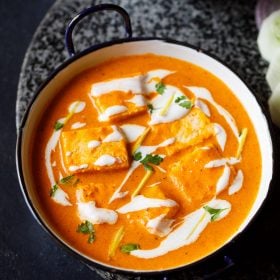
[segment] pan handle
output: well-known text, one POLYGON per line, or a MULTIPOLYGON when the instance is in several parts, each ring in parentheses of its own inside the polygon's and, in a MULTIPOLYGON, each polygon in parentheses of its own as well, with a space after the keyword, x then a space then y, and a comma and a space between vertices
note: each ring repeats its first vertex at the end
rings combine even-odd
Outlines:
POLYGON ((122 17, 124 21, 125 29, 126 33, 126 37, 131 38, 132 36, 132 31, 130 18, 128 14, 124 9, 117 5, 111 4, 99 4, 86 9, 77 14, 70 22, 67 27, 65 35, 65 42, 67 50, 70 56, 74 56, 76 53, 75 48, 73 42, 72 34, 75 27, 83 18, 87 16, 96 12, 107 10, 110 10, 118 12, 122 17))

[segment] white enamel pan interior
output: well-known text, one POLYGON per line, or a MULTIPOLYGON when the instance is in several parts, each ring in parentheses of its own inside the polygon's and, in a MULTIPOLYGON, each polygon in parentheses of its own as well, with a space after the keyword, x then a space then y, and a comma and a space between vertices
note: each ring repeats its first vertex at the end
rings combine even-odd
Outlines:
MULTIPOLYGON (((21 172, 23 178, 22 182, 23 188, 27 202, 32 209, 33 214, 41 221, 47 229, 63 243, 75 252, 87 259, 110 269, 116 269, 116 268, 89 258, 79 252, 68 243, 52 226, 46 214, 42 208, 35 193, 36 183, 31 173, 31 157, 29 156, 31 152, 32 140, 31 136, 33 131, 37 129, 41 118, 50 102, 71 79, 83 71, 101 63, 109 59, 123 56, 150 53, 172 57, 195 64, 207 70, 220 79, 227 85, 243 105, 249 116, 254 126, 256 132, 260 147, 262 159, 262 172, 259 190, 256 199, 248 216, 235 233, 228 239, 227 244, 244 229, 256 214, 267 196, 272 175, 273 166, 272 147, 271 137, 266 119, 260 107, 252 93, 240 78, 227 67, 212 57, 202 52, 186 46, 163 40, 157 39, 140 39, 130 41, 112 44, 106 46, 83 55, 76 59, 56 73, 54 77, 42 88, 40 93, 33 103, 22 129, 22 142, 19 148, 18 168, 21 172)), ((119 268, 120 270, 129 272, 130 270, 119 268)), ((152 272, 140 270, 137 272, 152 272)))

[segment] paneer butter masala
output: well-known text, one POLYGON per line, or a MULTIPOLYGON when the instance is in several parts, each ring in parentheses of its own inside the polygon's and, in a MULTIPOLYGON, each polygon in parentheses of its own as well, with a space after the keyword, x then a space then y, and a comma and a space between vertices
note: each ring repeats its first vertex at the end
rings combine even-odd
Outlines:
POLYGON ((257 195, 261 173, 261 158, 258 141, 252 124, 242 105, 224 83, 206 70, 186 62, 167 57, 146 54, 137 56, 128 56, 108 61, 77 76, 59 93, 46 110, 34 137, 33 158, 33 172, 36 179, 38 196, 51 224, 63 239, 89 258, 118 267, 143 270, 166 269, 194 262, 215 251, 234 235, 248 214, 257 195))

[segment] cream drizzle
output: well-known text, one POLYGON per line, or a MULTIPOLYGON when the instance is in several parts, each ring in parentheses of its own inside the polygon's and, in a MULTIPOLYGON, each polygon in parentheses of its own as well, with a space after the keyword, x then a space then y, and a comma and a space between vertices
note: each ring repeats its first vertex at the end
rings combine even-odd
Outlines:
POLYGON ((162 214, 153 219, 151 219, 147 222, 146 227, 149 232, 158 236, 163 237, 169 234, 172 230, 172 224, 173 224, 175 220, 173 219, 169 219, 165 218, 166 214, 162 214))
POLYGON ((150 71, 145 74, 131 77, 114 79, 109 81, 101 82, 93 84, 91 90, 91 96, 96 97, 115 91, 131 92, 134 94, 146 94, 154 90, 153 84, 151 79, 157 78, 161 79, 171 74, 172 72, 168 70, 160 69, 150 71))
POLYGON ((128 108, 126 106, 122 105, 116 105, 106 108, 106 110, 98 116, 99 121, 108 121, 111 116, 122 113, 128 110, 128 108))
POLYGON ((134 197, 133 197, 131 201, 118 209, 116 211, 122 214, 138 211, 150 208, 169 207, 173 207, 178 205, 174 200, 168 199, 166 199, 148 198, 142 195, 138 195, 134 197))
POLYGON ((162 95, 158 95, 153 99, 152 99, 150 103, 151 103, 154 109, 151 115, 151 119, 149 123, 149 125, 153 125, 161 123, 167 123, 172 122, 181 118, 185 116, 190 110, 182 107, 177 103, 175 102, 176 98, 183 96, 185 96, 181 90, 180 90, 176 87, 168 85, 166 85, 164 92, 162 95), (162 115, 161 111, 166 105, 170 100, 172 97, 172 100, 168 109, 166 113, 162 115))
POLYGON ((129 143, 131 143, 137 140, 140 135, 142 135, 142 134, 146 128, 147 127, 139 125, 133 124, 125 124, 121 126, 121 128, 129 143))
POLYGON ((213 168, 222 166, 226 164, 233 165, 234 165, 240 162, 240 159, 233 157, 229 157, 231 158, 224 158, 213 160, 207 163, 204 167, 205 168, 213 168))
POLYGON ((123 192, 119 192, 116 197, 117 198, 121 199, 122 198, 126 196, 129 192, 127 191, 123 192))
POLYGON ((69 206, 73 205, 69 202, 69 197, 67 193, 63 191, 59 186, 58 189, 55 191, 53 196, 52 197, 52 198, 55 202, 64 206, 69 206))
POLYGON ((78 190, 76 193, 77 199, 78 213, 81 220, 83 221, 87 220, 94 224, 101 224, 106 223, 111 224, 115 224, 117 221, 118 216, 116 212, 112 210, 103 208, 97 208, 96 205, 95 201, 84 202, 83 199, 83 194, 81 190, 78 190))
POLYGON ((216 185, 216 195, 217 195, 221 192, 227 187, 229 183, 230 175, 231 171, 229 166, 225 165, 223 172, 216 185))
POLYGON ((67 170, 64 163, 63 153, 61 143, 59 140, 59 150, 60 160, 61 166, 65 174, 67 174, 67 170))
POLYGON ((113 91, 116 91, 131 92, 135 94, 141 94, 143 91, 142 81, 143 81, 144 76, 140 75, 142 76, 136 76, 132 77, 115 79, 110 81, 96 83, 92 85, 91 92, 91 96, 97 97, 102 95, 107 94, 113 91))
POLYGON ((207 104, 201 100, 200 99, 196 99, 195 102, 195 106, 201 110, 208 118, 209 116, 210 118, 211 114, 210 110, 207 104))
POLYGON ((141 95, 135 95, 134 97, 128 100, 125 100, 125 102, 127 102, 135 104, 136 107, 139 107, 146 106, 147 103, 145 98, 141 95))
POLYGON ((198 98, 204 99, 208 101, 210 103, 216 108, 220 115, 222 115, 226 121, 228 123, 234 134, 238 141, 239 137, 239 131, 237 127, 236 123, 234 119, 230 113, 220 105, 217 103, 216 103, 208 89, 201 87, 192 87, 184 86, 188 89, 198 98))
MULTIPOLYGON (((138 249, 133 251, 132 250, 130 254, 136 257, 141 258, 148 259, 158 257, 166 254, 169 252, 190 244, 196 241, 199 237, 202 232, 207 226, 211 220, 211 215, 201 207, 201 208, 187 215, 183 218, 183 222, 177 227, 161 242, 159 246, 153 249, 146 250, 138 249)), ((224 200, 215 199, 206 204, 212 208, 221 209, 227 209, 222 211, 217 221, 223 218, 230 212, 231 208, 231 204, 224 200)))
MULTIPOLYGON (((125 184, 136 168, 137 168, 142 164, 138 161, 132 161, 132 163, 127 173, 119 187, 116 189, 109 201, 109 203, 110 203, 116 199, 118 198, 118 194, 121 190, 122 188, 125 184)), ((140 147, 137 151, 141 152, 142 153, 142 157, 145 157, 146 155, 155 151, 159 148, 161 147, 165 147, 174 143, 176 139, 174 136, 173 138, 169 138, 158 145, 154 146, 140 146, 140 147)))
POLYGON ((51 185, 52 186, 56 184, 51 163, 51 152, 54 151, 59 141, 60 136, 61 134, 61 130, 59 130, 53 132, 46 146, 45 151, 45 165, 47 170, 47 174, 51 185))
POLYGON ((93 149, 101 145, 101 142, 97 140, 93 140, 89 141, 87 145, 89 149, 93 149))
POLYGON ((86 126, 86 123, 76 122, 71 125, 71 129, 78 129, 83 127, 86 126))
POLYGON ((242 170, 238 170, 237 174, 228 190, 228 194, 231 195, 232 195, 240 190, 242 187, 244 179, 244 176, 242 170))
POLYGON ((121 141, 123 138, 123 136, 115 125, 111 126, 113 130, 113 132, 107 136, 107 137, 103 139, 103 143, 108 142, 114 142, 121 141))
POLYGON ((73 165, 68 168, 69 171, 71 172, 75 172, 79 170, 82 170, 88 168, 88 164, 84 163, 86 164, 77 165, 73 165))
POLYGON ((111 197, 109 201, 109 203, 113 202, 115 199, 120 198, 120 196, 119 194, 122 188, 125 184, 136 168, 140 166, 141 163, 137 162, 139 161, 132 161, 132 163, 125 177, 120 185, 115 191, 111 197))
POLYGON ((224 150, 226 143, 227 139, 227 135, 225 130, 220 124, 216 123, 214 123, 214 129, 216 138, 219 145, 222 151, 224 151, 224 150))
POLYGON ((83 111, 86 105, 86 103, 82 101, 76 101, 72 103, 71 103, 69 107, 68 108, 68 112, 71 113, 79 113, 83 111))
POLYGON ((162 69, 158 69, 156 70, 150 71, 146 74, 144 86, 145 90, 145 93, 155 92, 155 85, 159 82, 157 79, 161 80, 167 76, 175 72, 167 70, 162 69))
POLYGON ((110 155, 106 154, 105 154, 101 156, 94 162, 94 165, 99 166, 109 166, 113 165, 116 161, 117 163, 117 158, 114 157, 110 155))

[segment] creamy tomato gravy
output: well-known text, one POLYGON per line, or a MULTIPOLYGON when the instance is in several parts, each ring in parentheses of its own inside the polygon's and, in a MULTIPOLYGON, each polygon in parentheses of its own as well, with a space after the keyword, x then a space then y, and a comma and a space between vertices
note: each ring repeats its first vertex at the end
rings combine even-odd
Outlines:
POLYGON ((133 269, 148 270, 164 269, 184 265, 200 259, 221 247, 237 230, 248 214, 256 197, 261 174, 261 159, 258 142, 250 119, 242 106, 225 84, 207 71, 192 64, 171 58, 147 54, 139 56, 124 57, 106 62, 79 75, 55 98, 47 109, 34 136, 33 159, 33 170, 38 196, 49 220, 59 235, 74 247, 91 258, 114 266, 133 269), (82 233, 81 225, 88 226, 82 233))

